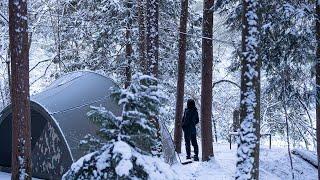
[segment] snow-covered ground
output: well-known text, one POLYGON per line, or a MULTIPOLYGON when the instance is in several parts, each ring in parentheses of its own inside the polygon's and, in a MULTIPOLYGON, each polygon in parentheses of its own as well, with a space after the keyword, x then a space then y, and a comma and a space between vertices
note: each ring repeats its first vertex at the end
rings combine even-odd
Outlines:
MULTIPOLYGON (((234 179, 235 170, 236 166, 236 147, 234 144, 231 151, 229 148, 229 144, 214 144, 214 148, 215 158, 208 162, 194 162, 190 164, 184 165, 177 164, 172 166, 172 168, 178 175, 179 179, 184 180, 229 180, 234 179)), ((262 146, 260 153, 260 180, 291 180, 291 173, 289 159, 286 148, 275 148, 269 149, 262 146)), ((293 155, 293 163, 295 178, 295 180, 317 180, 317 169, 303 160, 297 156, 293 155)), ((11 180, 11 175, 7 173, 0 172, 0 180, 11 180)), ((185 157, 184 146, 183 148, 183 152, 180 156, 182 161, 185 162, 185 157)), ((199 157, 201 158, 201 148, 199 157)))
MULTIPOLYGON (((202 180, 207 180, 211 179, 218 180, 225 180, 234 179, 235 170, 236 166, 236 147, 234 144, 231 151, 229 148, 229 144, 214 144, 214 148, 215 158, 208 162, 194 162, 190 164, 184 165, 174 165, 173 168, 179 175, 183 180, 189 180, 193 179, 202 180)), ((291 179, 291 171, 288 154, 286 148, 275 148, 269 149, 262 146, 260 157, 260 180, 286 180, 291 179)), ((317 169, 303 160, 293 154, 293 163, 295 178, 297 180, 317 180, 317 169)), ((185 154, 184 152, 180 155, 183 161, 185 161, 185 154)), ((199 157, 201 158, 201 153, 199 157)))
MULTIPOLYGON (((11 180, 11 174, 10 173, 0 172, 0 180, 11 180)), ((34 178, 31 179, 35 180, 39 180, 40 179, 34 178)))
POLYGON ((3 180, 10 180, 11 178, 11 174, 3 172, 0 172, 0 179, 3 180))

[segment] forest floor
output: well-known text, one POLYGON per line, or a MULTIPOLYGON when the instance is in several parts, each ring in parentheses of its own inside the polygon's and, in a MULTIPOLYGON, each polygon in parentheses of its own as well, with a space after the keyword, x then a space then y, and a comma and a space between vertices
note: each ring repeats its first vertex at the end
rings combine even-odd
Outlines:
MULTIPOLYGON (((214 144, 214 150, 215 158, 208 162, 194 162, 190 164, 184 165, 174 165, 173 168, 179 175, 183 180, 191 179, 204 180, 212 179, 219 180, 228 180, 235 179, 236 161, 236 145, 233 145, 231 151, 229 148, 229 144, 214 144)), ((273 148, 269 149, 266 147, 262 147, 260 153, 260 180, 282 180, 292 179, 289 157, 286 148, 273 148)), ((293 155, 293 169, 295 180, 317 180, 317 169, 297 156, 293 155)), ((183 151, 181 155, 180 155, 183 162, 186 161, 185 158, 184 146, 183 151)), ((201 158, 201 153, 199 157, 201 158)))
MULTIPOLYGON (((232 150, 229 149, 229 144, 214 144, 214 151, 215 157, 208 162, 194 162, 190 164, 185 165, 177 164, 172 166, 172 168, 178 175, 181 180, 207 180, 211 179, 218 180, 228 180, 234 179, 235 172, 236 166, 236 145, 232 145, 232 150)), ((262 146, 260 153, 260 180, 284 180, 291 179, 291 171, 288 154, 286 148, 275 148, 269 149, 262 146)), ((293 166, 294 170, 295 180, 317 180, 317 169, 297 156, 293 155, 293 166)), ((11 178, 10 174, 0 172, 0 180, 10 180, 11 178)), ((185 157, 184 146, 183 151, 180 156, 182 161, 185 162, 185 157)), ((200 149, 200 159, 201 157, 201 147, 200 149)))

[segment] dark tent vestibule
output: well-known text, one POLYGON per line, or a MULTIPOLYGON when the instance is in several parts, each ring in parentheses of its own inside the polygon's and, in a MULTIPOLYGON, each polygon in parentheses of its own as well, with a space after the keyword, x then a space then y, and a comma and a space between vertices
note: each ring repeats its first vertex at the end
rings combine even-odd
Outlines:
MULTIPOLYGON (((115 114, 120 116, 121 109, 111 96, 112 88, 118 87, 111 79, 93 72, 83 71, 78 72, 70 73, 58 79, 42 92, 31 97, 31 102, 32 162, 33 176, 38 178, 51 179, 60 179, 64 173, 68 170, 71 164, 86 153, 78 147, 81 139, 88 134, 95 135, 98 129, 96 125, 89 120, 86 113, 90 110, 90 106, 102 106, 109 110, 115 114)), ((9 106, 0 113, 0 168, 3 170, 10 170, 11 162, 12 118, 11 107, 9 106)))

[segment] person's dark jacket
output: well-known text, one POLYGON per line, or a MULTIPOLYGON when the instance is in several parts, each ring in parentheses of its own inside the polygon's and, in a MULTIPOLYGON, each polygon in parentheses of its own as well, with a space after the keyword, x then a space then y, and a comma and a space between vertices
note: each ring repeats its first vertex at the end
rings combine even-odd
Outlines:
POLYGON ((184 133, 192 134, 196 134, 196 124, 200 123, 199 122, 199 118, 198 113, 196 108, 191 108, 193 109, 185 109, 185 110, 182 121, 182 126, 184 133))

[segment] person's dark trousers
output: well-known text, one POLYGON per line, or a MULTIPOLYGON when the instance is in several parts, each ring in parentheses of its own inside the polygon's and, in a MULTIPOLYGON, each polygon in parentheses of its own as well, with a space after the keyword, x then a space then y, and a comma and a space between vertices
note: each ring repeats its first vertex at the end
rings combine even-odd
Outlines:
POLYGON ((196 136, 196 134, 186 133, 184 135, 185 140, 185 144, 187 156, 188 157, 192 156, 191 155, 191 150, 190 141, 194 149, 195 157, 198 157, 198 146, 196 136))

